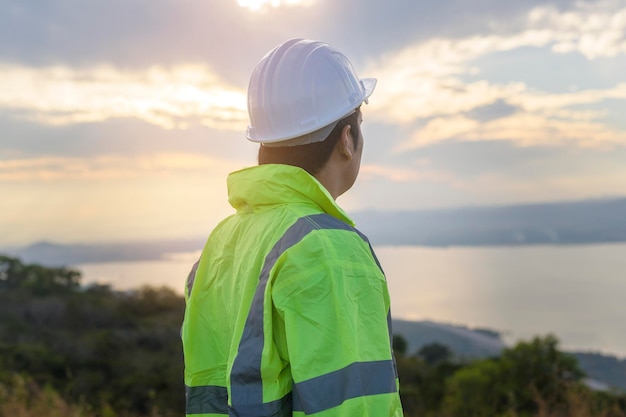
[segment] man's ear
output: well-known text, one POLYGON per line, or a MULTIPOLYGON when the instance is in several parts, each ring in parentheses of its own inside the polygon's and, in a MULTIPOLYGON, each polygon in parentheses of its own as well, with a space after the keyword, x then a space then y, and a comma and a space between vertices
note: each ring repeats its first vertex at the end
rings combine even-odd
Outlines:
POLYGON ((354 154, 354 150, 353 141, 351 133, 351 127, 349 124, 344 126, 341 132, 340 137, 337 144, 339 152, 341 156, 349 161, 353 158, 354 154))

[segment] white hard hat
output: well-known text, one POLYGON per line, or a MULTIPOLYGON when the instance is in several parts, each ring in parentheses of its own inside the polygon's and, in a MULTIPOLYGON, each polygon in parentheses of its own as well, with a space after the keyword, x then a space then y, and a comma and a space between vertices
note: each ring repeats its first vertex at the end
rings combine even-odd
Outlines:
POLYGON ((292 39, 280 45, 267 54, 257 65, 252 73, 248 89, 248 108, 250 123, 245 136, 251 141, 270 146, 292 146, 323 141, 335 126, 336 122, 355 111, 372 93, 376 84, 376 78, 359 79, 347 58, 327 43, 300 39, 292 39))

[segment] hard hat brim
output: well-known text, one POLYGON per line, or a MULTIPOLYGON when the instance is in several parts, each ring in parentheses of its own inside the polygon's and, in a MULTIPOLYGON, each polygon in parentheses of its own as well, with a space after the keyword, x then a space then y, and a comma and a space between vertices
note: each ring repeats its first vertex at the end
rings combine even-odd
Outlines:
POLYGON ((319 129, 313 132, 308 133, 291 139, 282 140, 270 142, 261 142, 262 146, 273 147, 288 147, 297 146, 320 142, 324 141, 330 134, 336 125, 338 121, 335 121, 330 124, 319 129))
POLYGON ((377 79, 375 78, 365 78, 360 80, 361 83, 365 90, 364 95, 363 101, 367 104, 368 104, 368 99, 371 95, 373 92, 375 88, 377 83, 377 79))

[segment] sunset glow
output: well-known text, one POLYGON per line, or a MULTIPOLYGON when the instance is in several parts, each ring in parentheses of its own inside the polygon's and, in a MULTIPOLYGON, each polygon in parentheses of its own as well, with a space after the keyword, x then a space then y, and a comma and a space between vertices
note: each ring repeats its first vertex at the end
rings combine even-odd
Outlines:
POLYGON ((184 237, 232 210, 227 202, 226 181, 229 172, 256 164, 258 147, 244 138, 248 120, 246 94, 251 70, 267 52, 289 38, 301 37, 326 41, 347 55, 359 76, 378 78, 377 88, 363 111, 364 154, 358 182, 342 201, 348 211, 440 208, 601 198, 624 195, 626 148, 626 2, 619 0, 544 2, 486 0, 479 9, 471 2, 382 2, 363 0, 357 3, 310 0, 233 0, 214 2, 194 0, 133 5, 132 19, 126 3, 52 2, 43 9, 31 1, 0 8, 0 193, 5 196, 0 227, 5 246, 37 240, 102 240, 133 236, 184 237), (114 31, 105 24, 114 19, 120 20, 114 31))
POLYGON ((251 11, 256 12, 265 11, 270 8, 276 8, 292 6, 311 6, 314 0, 237 0, 238 5, 251 11))
POLYGON ((0 109, 18 111, 24 118, 46 124, 60 125, 103 121, 112 118, 136 118, 166 129, 184 129, 191 123, 197 123, 219 129, 244 129, 247 119, 245 91, 225 84, 209 69, 202 65, 182 65, 171 68, 152 67, 142 71, 124 71, 107 65, 86 70, 76 70, 66 67, 31 68, 12 65, 0 66, 0 89, 3 93, 0 97, 0 109))

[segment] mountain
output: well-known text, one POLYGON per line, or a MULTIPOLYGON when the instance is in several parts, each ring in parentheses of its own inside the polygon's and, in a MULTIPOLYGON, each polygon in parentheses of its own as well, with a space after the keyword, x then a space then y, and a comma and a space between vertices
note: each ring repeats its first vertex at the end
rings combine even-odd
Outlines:
MULTIPOLYGON (((497 357, 506 346, 497 331, 485 329, 473 329, 463 326, 440 323, 429 321, 415 321, 393 320, 392 326, 394 335, 401 335, 407 342, 407 354, 415 354, 422 346, 433 343, 437 343, 447 346, 458 359, 464 360, 481 359, 491 357, 497 357)), ((610 388, 626 391, 626 359, 622 359, 597 353, 583 352, 566 352, 577 358, 580 367, 587 376, 586 384, 600 390, 610 388)))
POLYGON ((412 354, 416 352, 425 345, 436 342, 445 345, 451 349, 457 357, 471 359, 484 358, 498 356, 506 346, 501 339, 500 333, 478 329, 470 329, 466 327, 427 321, 415 321, 393 320, 392 326, 394 334, 403 336, 407 343, 407 353, 412 354))
MULTIPOLYGON (((353 217, 361 231, 366 234, 374 245, 461 246, 496 245, 558 244, 584 244, 618 242, 626 242, 626 198, 569 202, 532 204, 496 207, 477 207, 453 209, 392 212, 363 211, 354 213, 353 217)), ((127 243, 95 244, 60 244, 49 242, 41 242, 21 248, 0 249, 0 253, 4 253, 21 258, 25 262, 32 262, 50 266, 69 265, 93 262, 153 260, 162 259, 169 253, 197 251, 203 248, 206 236, 200 238, 127 243)))
POLYGON ((441 210, 408 211, 388 212, 364 211, 356 213, 352 216, 360 230, 367 235, 374 245, 460 246, 499 245, 555 244, 583 244, 617 242, 626 242, 626 198, 553 203, 543 203, 496 207, 476 207, 441 210))
POLYGON ((168 254, 201 250, 204 244, 204 239, 189 239, 183 240, 125 243, 97 244, 76 244, 68 245, 49 242, 39 242, 22 248, 1 250, 0 253, 18 257, 25 263, 35 263, 47 266, 59 266, 74 265, 82 263, 123 261, 146 261, 163 259, 168 254))
POLYGON ((591 378, 603 382, 609 386, 618 388, 626 392, 626 359, 620 359, 610 356, 597 353, 581 352, 576 352, 572 354, 577 358, 579 365, 586 373, 591 378))

